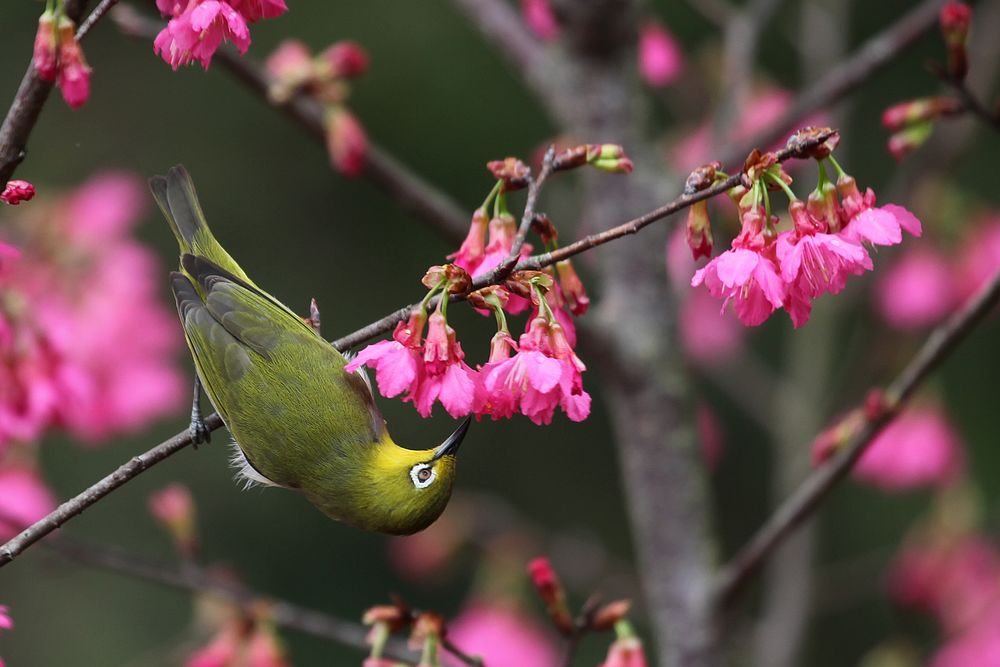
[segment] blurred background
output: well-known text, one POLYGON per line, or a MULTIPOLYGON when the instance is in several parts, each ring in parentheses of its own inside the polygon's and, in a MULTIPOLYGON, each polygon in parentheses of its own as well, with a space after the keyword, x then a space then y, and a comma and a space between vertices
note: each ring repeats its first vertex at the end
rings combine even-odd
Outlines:
MULTIPOLYGON (((462 453, 456 499, 442 521, 468 538, 437 572, 424 576, 399 567, 398 543, 329 521, 298 495, 280 490, 241 491, 228 464, 228 436, 218 431, 210 445, 182 451, 73 520, 62 533, 170 561, 175 557, 170 539, 148 514, 147 496, 176 480, 189 486, 197 503, 202 562, 230 566, 253 589, 351 620, 395 592, 414 605, 456 616, 477 596, 517 599, 542 619, 523 569, 528 558, 547 552, 564 575, 576 604, 596 589, 610 597, 638 597, 626 516, 598 372, 584 375, 595 401, 591 419, 575 424, 560 416, 546 428, 523 419, 475 424, 462 453)), ((84 46, 94 72, 92 99, 72 112, 53 94, 30 141, 28 157, 16 175, 37 185, 40 200, 72 190, 102 170, 124 170, 145 178, 183 162, 195 178, 205 211, 217 236, 257 282, 303 314, 313 296, 321 306, 325 337, 339 337, 423 295, 418 278, 457 246, 401 210, 364 179, 347 179, 332 171, 325 147, 240 85, 220 64, 171 71, 147 42, 126 38, 107 20, 99 24, 84 46)), ((292 1, 286 16, 254 25, 249 57, 261 62, 284 38, 296 37, 317 51, 335 40, 354 39, 370 53, 370 70, 352 86, 350 106, 372 139, 472 211, 493 184, 483 163, 511 154, 528 158, 553 135, 553 127, 536 100, 448 2, 303 3, 292 1)), ((856 402, 868 386, 887 381, 924 339, 925 326, 901 332, 881 319, 873 291, 877 273, 858 280, 842 298, 819 300, 813 322, 793 335, 823 343, 790 361, 792 327, 783 315, 752 331, 735 357, 708 369, 693 362, 691 376, 701 403, 714 415, 721 451, 711 477, 719 558, 732 553, 766 517, 782 473, 796 479, 808 469, 809 441, 792 452, 775 445, 775 428, 794 418, 800 401, 813 401, 823 423, 856 402), (800 374, 822 366, 825 379, 810 391, 766 401, 757 381, 780 383, 792 363, 800 374)), ((175 665, 205 638, 193 624, 191 595, 64 561, 38 546, 0 572, 0 602, 11 607, 16 627, 0 636, 0 655, 12 666, 78 665, 175 665)), ((815 521, 815 583, 808 606, 801 663, 820 667, 856 664, 888 638, 898 638, 923 654, 939 644, 941 634, 926 616, 894 606, 883 585, 887 566, 905 536, 935 501, 933 492, 890 493, 851 480, 836 492, 815 521)), ((976 128, 971 136, 954 130, 900 167, 886 150, 880 112, 895 101, 932 93, 938 86, 922 67, 927 58, 943 58, 940 36, 933 30, 826 116, 844 136, 839 160, 863 184, 919 213, 936 245, 957 248, 966 230, 998 203, 992 164, 998 140, 976 128), (959 141, 960 156, 940 160, 959 141)), ((944 406, 961 441, 983 532, 994 535, 1000 526, 1000 460, 995 423, 998 326, 994 318, 978 329, 924 388, 921 398, 944 406)), ((754 86, 795 91, 915 3, 890 0, 882 2, 786 2, 764 33, 754 86)), ((717 97, 720 31, 689 2, 646 2, 642 10, 665 25, 684 51, 684 72, 676 85, 649 91, 648 104, 666 179, 677 179, 675 147, 705 120, 699 111, 717 97)), ((46 435, 39 454, 42 474, 60 500, 73 495, 129 458, 187 426, 187 389, 168 415, 139 430, 93 447, 57 432, 46 435)), ((10 100, 27 65, 41 2, 5 2, 0 25, 0 91, 10 100)), ((455 425, 441 410, 426 421, 399 400, 378 400, 398 442, 419 448, 440 441, 455 425)), ((359 652, 285 630, 282 635, 295 665, 361 664, 359 652)), ((163 277, 158 297, 169 305, 165 274, 177 256, 174 239, 149 200, 135 233, 157 256, 163 277)), ((555 179, 541 205, 571 239, 578 210, 574 176, 555 179)), ((454 320, 471 363, 484 361, 493 322, 457 311, 454 320)), ((576 664, 597 664, 607 648, 607 637, 589 637, 576 664)), ((742 609, 749 621, 733 643, 737 656, 760 603, 756 594, 742 609)), ((595 301, 602 297, 583 260, 577 265, 595 301)), ((889 267, 899 253, 894 248, 878 254, 877 264, 889 267)), ((178 347, 175 364, 189 378, 190 360, 178 347)), ((22 210, 0 210, 0 224, 9 224, 22 210)), ((971 45, 974 72, 985 35, 971 45)), ((580 137, 584 141, 615 141, 617 137, 580 137)), ((649 240, 665 243, 661 228, 649 240)))

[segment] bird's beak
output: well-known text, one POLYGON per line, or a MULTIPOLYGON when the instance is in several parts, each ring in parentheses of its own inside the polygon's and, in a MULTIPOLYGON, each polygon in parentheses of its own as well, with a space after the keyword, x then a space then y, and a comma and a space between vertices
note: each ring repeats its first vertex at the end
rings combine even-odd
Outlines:
POLYGON ((440 445, 434 450, 434 454, 431 460, 436 460, 446 455, 454 455, 458 450, 469 428, 471 421, 471 417, 467 417, 457 429, 440 445))

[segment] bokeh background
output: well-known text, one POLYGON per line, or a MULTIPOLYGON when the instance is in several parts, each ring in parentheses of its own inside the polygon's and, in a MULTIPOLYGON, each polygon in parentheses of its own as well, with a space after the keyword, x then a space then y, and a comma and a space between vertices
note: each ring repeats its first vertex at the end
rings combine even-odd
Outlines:
MULTIPOLYGON (((364 179, 348 180, 331 171, 324 147, 233 80, 221 66, 170 71, 147 43, 123 37, 109 20, 99 25, 84 46, 94 72, 91 102, 75 113, 54 97, 45 108, 18 176, 34 182, 42 193, 73 187, 101 169, 126 169, 146 177, 183 162, 195 177, 205 211, 218 237, 256 280, 287 303, 305 312, 311 296, 319 300, 326 337, 339 337, 421 295, 419 277, 455 246, 400 210, 364 179)), ((283 38, 296 37, 317 49, 339 39, 356 39, 371 54, 370 70, 354 87, 350 104, 372 138, 472 211, 492 184, 483 163, 507 155, 530 156, 554 130, 538 103, 449 3, 373 0, 365 3, 291 3, 289 14, 254 26, 250 56, 261 61, 283 38)), ((64 533, 169 560, 173 553, 169 540, 148 515, 148 494, 178 479, 191 487, 197 501, 204 562, 229 564, 255 589, 352 620, 394 591, 416 604, 454 615, 483 580, 480 553, 469 547, 449 565, 447 574, 423 583, 404 577, 388 562, 389 539, 333 524, 295 494, 276 490, 241 492, 227 464, 227 436, 219 431, 211 445, 181 453, 139 477, 70 523, 64 533)), ((495 496, 505 512, 529 518, 536 540, 514 554, 548 551, 568 571, 577 603, 595 588, 610 596, 635 595, 628 527, 598 373, 585 376, 595 400, 592 418, 577 425, 559 416, 550 427, 535 427, 524 419, 474 425, 462 455, 458 493, 495 496)), ((17 629, 0 635, 0 653, 11 666, 178 664, 185 647, 195 646, 190 595, 64 562, 39 546, 0 571, 0 601, 13 609, 17 629)), ((902 635, 925 649, 938 641, 932 623, 894 608, 882 592, 883 567, 930 499, 927 493, 889 495, 849 481, 818 515, 815 592, 802 663, 819 667, 856 664, 864 653, 889 636, 902 635)), ((981 134, 946 171, 898 166, 887 153, 878 115, 886 105, 936 89, 922 63, 943 53, 938 35, 931 33, 831 113, 843 134, 842 161, 860 180, 919 211, 935 211, 930 227, 958 229, 968 220, 940 216, 942 211, 966 212, 977 203, 997 206, 993 164, 997 139, 981 134), (941 207, 942 182, 956 203, 941 207)), ((948 407, 968 448, 971 476, 980 489, 988 527, 999 527, 1000 451, 997 447, 995 370, 1000 367, 997 324, 993 320, 975 332, 927 387, 948 407)), ((722 425, 724 452, 712 477, 720 555, 730 554, 766 516, 776 452, 755 419, 710 381, 694 376, 699 392, 714 408, 722 425)), ((823 412, 831 416, 857 399, 866 386, 885 380, 916 348, 922 336, 892 333, 872 314, 866 278, 836 306, 823 299, 818 324, 834 338, 834 377, 823 397, 823 412)), ((69 497, 138 452, 187 426, 187 411, 99 448, 83 448, 53 433, 41 449, 44 475, 61 498, 69 497)), ((806 84, 809 39, 802 39, 801 3, 788 2, 765 33, 758 70, 762 79, 793 90, 806 84)), ((688 80, 711 92, 720 56, 718 31, 685 2, 650 2, 649 7, 685 47, 688 80)), ((12 0, 0 12, 0 100, 11 98, 27 63, 41 2, 12 0)), ((843 42, 850 49, 907 9, 912 2, 815 2, 846 18, 843 42)), ((427 447, 454 428, 443 412, 426 421, 399 401, 379 400, 397 441, 427 447)), ((284 637, 295 665, 360 664, 358 652, 286 631, 284 637)), ((652 119, 674 139, 701 120, 685 113, 689 88, 649 95, 652 119)), ((749 346, 769 369, 781 373, 792 329, 782 315, 754 333, 749 346)), ((176 255, 173 239, 158 213, 150 207, 137 234, 161 257, 164 274, 176 255)), ((548 190, 543 208, 568 231, 575 225, 574 178, 568 177, 548 190)), ((471 359, 482 362, 492 323, 462 312, 455 322, 471 359)), ((604 637, 586 640, 577 665, 597 664, 607 644, 604 637)), ((538 611, 525 581, 516 582, 528 607, 538 611)))

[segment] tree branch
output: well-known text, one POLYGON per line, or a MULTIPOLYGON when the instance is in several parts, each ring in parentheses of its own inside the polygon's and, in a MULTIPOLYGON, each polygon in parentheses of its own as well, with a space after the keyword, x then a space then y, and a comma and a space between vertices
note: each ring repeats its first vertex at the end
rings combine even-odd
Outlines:
MULTIPOLYGON (((375 143, 370 141, 362 175, 383 191, 405 211, 437 230, 450 240, 462 240, 468 228, 468 217, 460 206, 449 197, 406 167, 375 143)), ((241 56, 227 44, 216 52, 215 58, 232 75, 271 107, 279 110, 325 146, 326 136, 322 106, 313 98, 302 92, 296 94, 285 104, 273 104, 267 99, 271 79, 260 64, 245 56, 241 56)), ((112 13, 112 18, 123 33, 134 38, 153 39, 161 27, 160 22, 144 17, 130 7, 121 6, 112 13)))
MULTIPOLYGON (((71 499, 63 503, 55 510, 0 547, 0 568, 10 562, 31 545, 148 468, 191 444, 190 433, 184 431, 132 459, 114 472, 71 499)), ((633 234, 648 225, 694 203, 722 193, 739 182, 740 176, 735 175, 709 188, 691 195, 684 195, 640 217, 601 233, 590 236, 551 252, 534 256, 518 263, 516 270, 536 270, 621 237, 633 234)), ((331 343, 342 351, 388 331, 399 321, 406 319, 417 304, 412 304, 331 343)), ((452 301, 464 300, 471 292, 491 284, 489 280, 496 272, 475 280, 467 292, 451 296, 452 301)), ((827 133, 821 133, 802 145, 806 148, 820 144, 832 134, 832 130, 827 133)), ((216 413, 205 420, 211 432, 223 425, 221 419, 216 413)), ((793 150, 784 149, 777 154, 781 162, 793 157, 793 150)))
POLYGON ((844 445, 836 456, 813 472, 771 516, 749 541, 717 575, 714 588, 714 603, 719 610, 731 605, 768 557, 805 519, 812 515, 839 482, 843 480, 880 431, 900 413, 906 402, 921 384, 1000 300, 1000 271, 966 306, 933 332, 920 350, 885 391, 886 407, 878 415, 866 416, 864 424, 850 441, 844 445))
POLYGON ((798 95, 792 104, 778 120, 743 144, 738 145, 721 159, 722 165, 731 165, 742 159, 754 146, 770 146, 810 114, 830 105, 849 93, 889 63, 905 49, 936 24, 939 9, 944 0, 924 0, 920 4, 889 27, 869 39, 856 52, 798 95))

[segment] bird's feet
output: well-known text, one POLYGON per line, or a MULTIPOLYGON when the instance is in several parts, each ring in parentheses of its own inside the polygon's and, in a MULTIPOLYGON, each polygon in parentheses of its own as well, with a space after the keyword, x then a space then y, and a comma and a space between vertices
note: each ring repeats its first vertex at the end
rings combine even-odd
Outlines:
POLYGON ((189 427, 189 432, 192 443, 196 449, 199 445, 211 442, 211 431, 200 415, 193 415, 189 427))

